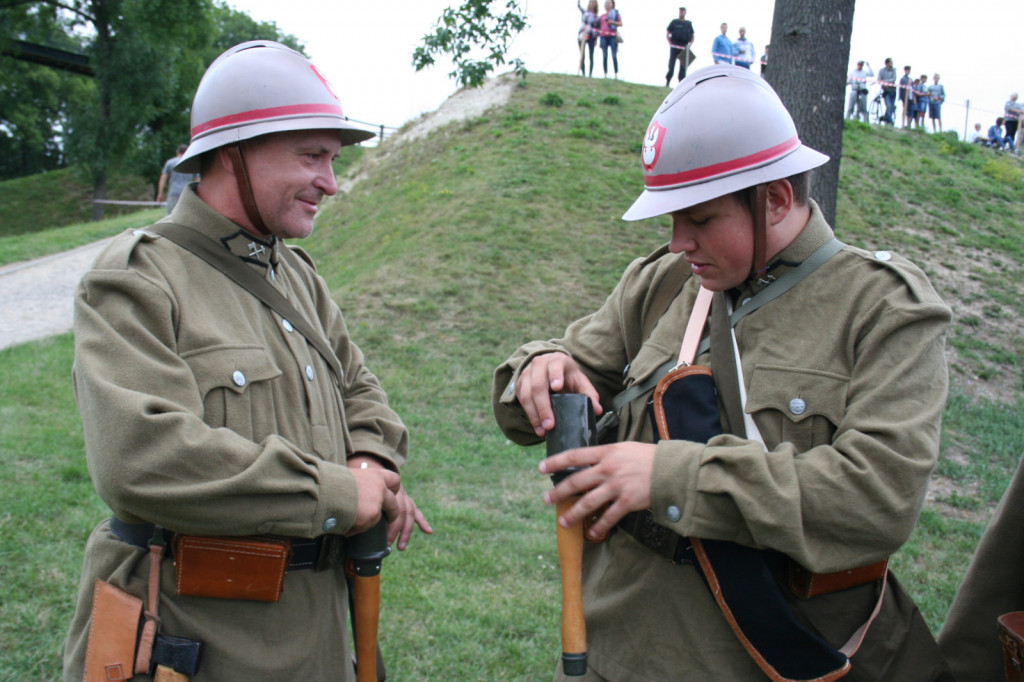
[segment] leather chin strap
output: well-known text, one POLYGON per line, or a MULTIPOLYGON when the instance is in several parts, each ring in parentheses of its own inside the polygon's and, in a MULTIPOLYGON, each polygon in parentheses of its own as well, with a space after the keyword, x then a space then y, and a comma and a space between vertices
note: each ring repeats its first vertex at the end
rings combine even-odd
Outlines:
POLYGON ((750 195, 751 211, 753 218, 753 260, 749 279, 756 279, 762 275, 766 267, 767 200, 767 183, 756 185, 755 192, 750 195))
POLYGON ((246 165, 241 150, 240 142, 224 147, 231 161, 234 171, 240 196, 244 210, 255 231, 260 235, 269 236, 269 232, 259 212, 254 195, 246 165))

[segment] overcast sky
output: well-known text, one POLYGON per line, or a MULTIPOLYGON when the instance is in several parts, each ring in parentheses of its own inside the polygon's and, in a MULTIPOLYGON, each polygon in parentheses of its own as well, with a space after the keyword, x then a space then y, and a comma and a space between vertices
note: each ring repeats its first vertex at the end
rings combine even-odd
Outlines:
MULTIPOLYGON (((375 0, 228 0, 231 5, 261 21, 274 21, 282 31, 293 34, 305 44, 307 53, 338 91, 345 112, 353 119, 396 127, 439 106, 458 88, 448 76, 450 64, 439 64, 417 74, 411 65, 411 53, 433 26, 444 7, 460 4, 462 0, 375 0)), ((1024 5, 1010 0, 976 0, 968 4, 937 0, 925 4, 904 0, 857 0, 851 42, 851 62, 865 58, 877 73, 886 57, 893 57, 899 76, 905 63, 913 66, 913 75, 940 73, 948 97, 943 109, 943 127, 963 135, 970 101, 969 126, 980 121, 986 129, 1002 111, 1003 104, 1024 80, 1024 59, 1014 31, 1024 17, 1024 5)), ((523 58, 529 71, 574 74, 579 53, 574 39, 580 22, 575 0, 522 0, 530 25, 515 41, 508 57, 523 58)), ((668 54, 664 30, 682 3, 647 0, 618 0, 624 41, 619 50, 620 80, 663 86, 668 54)), ((773 3, 766 0, 683 0, 696 30, 694 68, 710 64, 711 43, 723 21, 729 25, 728 37, 735 39, 739 27, 744 25, 760 56, 770 37, 773 3)), ((594 76, 602 77, 600 52, 597 48, 594 76)))

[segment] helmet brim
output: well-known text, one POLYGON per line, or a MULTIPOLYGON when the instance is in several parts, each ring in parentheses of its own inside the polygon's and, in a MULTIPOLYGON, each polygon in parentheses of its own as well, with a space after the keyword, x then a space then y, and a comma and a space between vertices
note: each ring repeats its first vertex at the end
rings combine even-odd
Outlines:
POLYGON ((175 168, 176 172, 198 174, 201 169, 201 158, 203 154, 214 149, 269 134, 299 130, 338 130, 342 146, 353 145, 370 139, 376 136, 374 132, 362 129, 333 117, 299 117, 288 125, 287 131, 283 131, 279 120, 261 122, 241 127, 220 130, 194 139, 175 168))
POLYGON ((642 220, 682 210, 725 195, 764 183, 786 178, 820 166, 828 161, 829 157, 801 144, 788 155, 769 164, 723 177, 719 177, 678 187, 659 189, 646 188, 621 218, 627 221, 642 220))

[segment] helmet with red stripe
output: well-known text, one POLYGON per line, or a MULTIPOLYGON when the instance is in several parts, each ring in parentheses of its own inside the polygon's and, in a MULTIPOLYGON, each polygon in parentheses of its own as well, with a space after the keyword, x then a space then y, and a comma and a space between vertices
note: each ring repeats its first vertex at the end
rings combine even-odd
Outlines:
POLYGON ((657 110, 645 134, 641 155, 645 186, 644 191, 623 216, 624 220, 640 220, 676 211, 747 188, 788 177, 824 164, 828 157, 802 144, 790 115, 776 93, 763 78, 743 68, 722 63, 695 71, 677 85, 657 110))
POLYGON ((178 172, 199 173, 201 155, 214 149, 265 134, 297 130, 338 129, 342 144, 354 144, 373 137, 374 133, 359 128, 347 120, 337 97, 324 77, 303 55, 277 42, 263 40, 246 42, 228 49, 211 64, 202 78, 193 101, 191 116, 191 143, 176 167, 178 172))

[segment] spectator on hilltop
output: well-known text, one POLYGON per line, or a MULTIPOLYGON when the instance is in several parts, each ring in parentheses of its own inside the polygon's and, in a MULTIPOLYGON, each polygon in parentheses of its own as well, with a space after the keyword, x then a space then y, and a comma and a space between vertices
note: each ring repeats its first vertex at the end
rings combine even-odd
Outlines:
POLYGON ((929 100, 927 76, 923 73, 919 78, 915 79, 913 88, 916 102, 915 113, 915 127, 924 129, 925 125, 924 121, 925 115, 928 110, 929 100))
POLYGON ((885 66, 880 71, 878 75, 878 81, 881 86, 881 92, 885 106, 885 111, 881 119, 885 123, 889 125, 894 125, 894 121, 896 90, 896 72, 893 66, 893 62, 891 58, 886 58, 884 61, 885 66))
POLYGON ((754 44, 746 36, 746 29, 743 27, 739 27, 739 37, 734 44, 734 51, 736 55, 735 64, 746 69, 750 69, 756 58, 754 44))
POLYGON ((1021 114, 1024 113, 1024 105, 1018 104, 1018 93, 1015 92, 1010 95, 1010 99, 1004 105, 1005 136, 1010 142, 1009 147, 1016 152, 1016 147, 1015 140, 1021 114))
POLYGON ((907 64, 904 68, 904 74, 899 81, 899 98, 902 104, 902 127, 905 128, 911 127, 914 119, 914 101, 911 87, 912 79, 910 75, 912 67, 907 64))
POLYGON ((988 138, 982 134, 982 123, 975 123, 974 128, 968 135, 967 141, 972 144, 980 144, 986 147, 988 140, 988 138))
POLYGON ((720 27, 721 34, 715 37, 712 48, 712 56, 715 63, 734 64, 734 57, 736 53, 733 43, 727 36, 728 24, 723 22, 720 27))
POLYGON ((581 24, 578 32, 579 60, 579 71, 581 75, 592 76, 593 68, 594 52, 600 29, 597 0, 589 0, 586 11, 578 0, 577 5, 581 15, 581 24), (585 67, 585 55, 588 50, 590 59, 589 74, 585 67))
POLYGON ((987 138, 986 145, 996 149, 1002 149, 1004 142, 1004 135, 1003 131, 1004 119, 1003 117, 997 117, 994 125, 990 126, 987 132, 987 138))
POLYGON ((1010 134, 1008 123, 1003 116, 997 119, 997 124, 1002 124, 1000 135, 993 137, 990 130, 990 137, 993 141, 992 146, 997 149, 1008 150, 1014 153, 1018 153, 1018 148, 1016 144, 1014 135, 1010 134))
POLYGON ((862 118, 865 123, 869 122, 867 107, 868 79, 873 77, 874 73, 869 63, 864 60, 858 60, 856 69, 848 76, 848 83, 851 88, 847 106, 846 118, 862 118))
POLYGON ((932 125, 932 129, 933 133, 942 132, 941 112, 941 108, 946 96, 944 88, 939 82, 941 74, 935 73, 933 77, 933 84, 927 87, 929 98, 929 103, 928 107, 929 115, 932 125))
POLYGON ((611 49, 615 78, 618 79, 618 66, 617 55, 618 43, 621 42, 618 29, 622 24, 620 12, 615 8, 615 0, 605 0, 604 7, 607 12, 599 17, 599 24, 600 42, 603 59, 603 76, 608 77, 608 51, 611 49))
POLYGON ((762 77, 765 77, 767 68, 768 58, 768 54, 770 45, 766 45, 763 53, 760 59, 760 73, 762 77))
POLYGON ((685 78, 691 57, 690 51, 694 38, 694 30, 691 22, 685 19, 686 13, 686 7, 679 7, 679 14, 677 19, 673 19, 667 27, 666 38, 670 48, 670 55, 666 80, 666 86, 669 86, 674 73, 677 60, 680 62, 678 80, 685 78))

